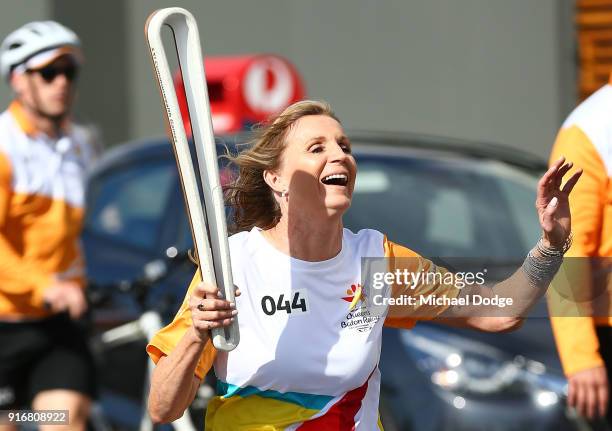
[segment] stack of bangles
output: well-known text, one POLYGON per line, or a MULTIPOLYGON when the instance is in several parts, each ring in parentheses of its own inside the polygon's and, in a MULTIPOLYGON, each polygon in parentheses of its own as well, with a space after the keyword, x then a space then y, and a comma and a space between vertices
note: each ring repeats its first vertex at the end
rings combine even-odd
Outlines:
POLYGON ((536 245, 528 254, 523 263, 522 268, 530 282, 534 286, 540 288, 545 288, 549 285, 559 269, 563 261, 563 256, 570 249, 572 242, 572 235, 570 234, 561 248, 550 247, 544 246, 543 239, 540 239, 536 245))

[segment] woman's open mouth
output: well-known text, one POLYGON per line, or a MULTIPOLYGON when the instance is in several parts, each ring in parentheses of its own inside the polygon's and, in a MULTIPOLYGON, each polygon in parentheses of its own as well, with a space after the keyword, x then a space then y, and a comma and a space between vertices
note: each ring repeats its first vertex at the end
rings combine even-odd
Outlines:
POLYGON ((345 186, 348 184, 348 176, 345 174, 332 174, 322 178, 321 182, 326 185, 330 185, 345 186))

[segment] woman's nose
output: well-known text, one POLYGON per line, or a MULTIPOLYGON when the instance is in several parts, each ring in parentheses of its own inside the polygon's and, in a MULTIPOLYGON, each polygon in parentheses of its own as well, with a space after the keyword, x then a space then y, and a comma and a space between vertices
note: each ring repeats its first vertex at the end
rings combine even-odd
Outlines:
POLYGON ((334 146, 330 153, 330 160, 333 161, 341 161, 345 159, 347 155, 343 148, 342 149, 339 145, 335 145, 337 146, 334 146))

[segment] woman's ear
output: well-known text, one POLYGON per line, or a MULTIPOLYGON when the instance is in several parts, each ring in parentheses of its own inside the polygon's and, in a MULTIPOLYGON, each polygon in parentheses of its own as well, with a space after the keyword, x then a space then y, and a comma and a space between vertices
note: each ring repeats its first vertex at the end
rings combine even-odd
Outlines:
POLYGON ((274 172, 266 169, 263 173, 263 178, 266 183, 274 192, 279 194, 283 192, 284 188, 281 183, 280 176, 274 172))

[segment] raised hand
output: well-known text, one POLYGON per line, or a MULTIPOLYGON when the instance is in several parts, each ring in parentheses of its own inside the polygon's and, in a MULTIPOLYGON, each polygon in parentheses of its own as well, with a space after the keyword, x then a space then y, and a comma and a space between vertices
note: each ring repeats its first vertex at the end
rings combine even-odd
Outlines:
POLYGON ((563 177, 573 166, 572 162, 565 163, 565 157, 562 157, 554 163, 538 182, 536 204, 539 219, 543 232, 544 245, 561 249, 571 232, 571 218, 569 204, 569 195, 580 177, 582 173, 581 169, 575 172, 565 183, 561 188, 563 177))

